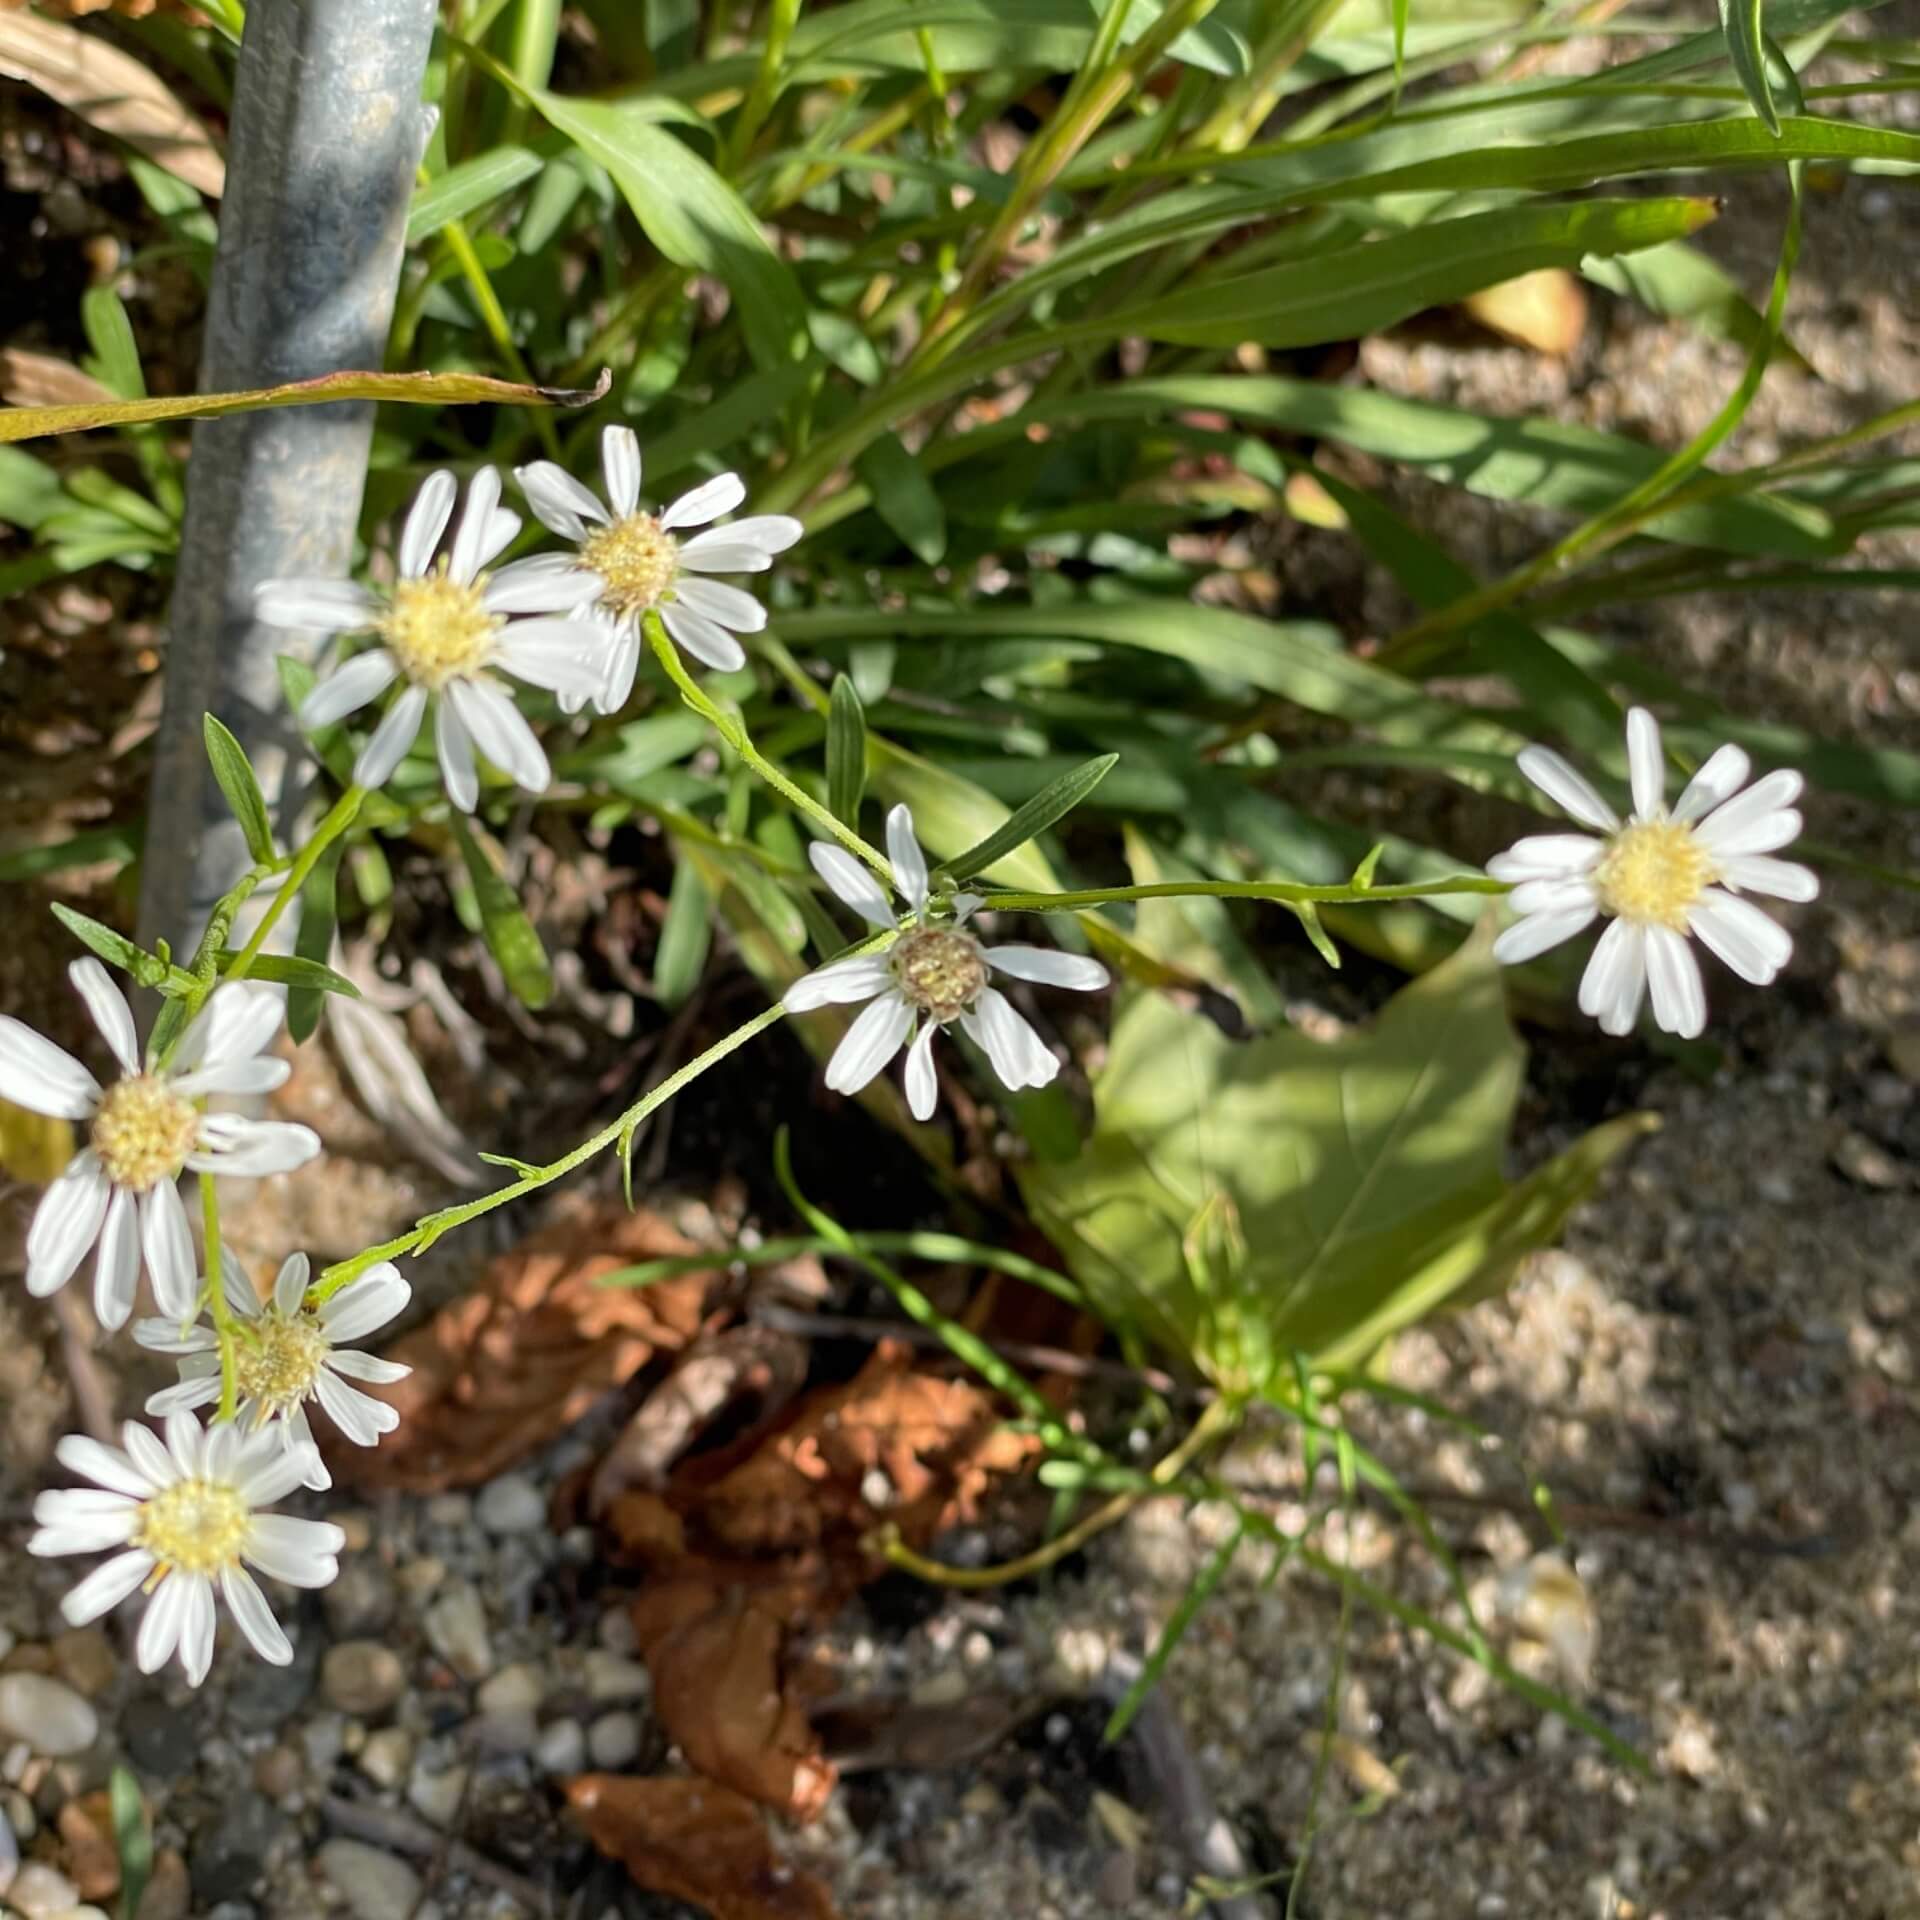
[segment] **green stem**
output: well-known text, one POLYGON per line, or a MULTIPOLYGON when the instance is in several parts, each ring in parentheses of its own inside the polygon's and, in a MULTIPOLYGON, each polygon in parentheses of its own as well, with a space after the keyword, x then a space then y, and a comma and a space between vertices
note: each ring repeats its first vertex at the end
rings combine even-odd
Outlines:
POLYGON ((887 884, 891 885, 891 867, 885 857, 760 753, 739 721, 719 707, 689 675, 656 613, 648 612, 643 619, 651 648, 688 707, 710 723, 734 752, 794 807, 871 868, 887 884))
POLYGON ((731 177, 740 173, 754 140, 778 97, 780 71, 801 7, 801 0, 771 0, 765 41, 754 80, 737 113, 727 143, 723 172, 731 177))
POLYGON ((1355 904, 1439 897, 1455 894, 1505 895, 1509 884, 1468 873, 1427 881, 1377 886, 1313 885, 1279 882, 1179 881, 1053 893, 989 891, 982 896, 982 909, 1015 912, 1076 911, 1108 904, 1154 899, 1202 896, 1270 901, 1285 904, 1355 904))
MULTIPOLYGON (((515 379, 527 385, 537 384, 512 335, 511 326, 463 221, 456 217, 442 229, 442 239, 460 267, 483 322, 497 352, 515 379)), ((557 431, 547 409, 541 408, 533 411, 534 424, 548 457, 558 462, 562 457, 557 431)))
POLYGON ((328 846, 352 825, 367 791, 358 785, 349 786, 293 861, 278 893, 263 914, 261 921, 225 976, 228 982, 244 980, 290 902, 297 897, 306 880, 328 846))
POLYGON ((237 1401, 237 1375, 234 1323, 225 1298, 216 1181, 212 1173, 202 1172, 199 1176, 201 1190, 209 1314, 218 1340, 221 1369, 221 1389, 217 1419, 223 1422, 234 1419, 237 1401))

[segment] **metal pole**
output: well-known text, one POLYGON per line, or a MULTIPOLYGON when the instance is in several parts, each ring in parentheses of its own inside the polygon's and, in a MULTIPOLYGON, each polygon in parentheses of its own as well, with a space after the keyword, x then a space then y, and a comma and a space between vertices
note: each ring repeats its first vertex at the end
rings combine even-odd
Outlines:
MULTIPOLYGON (((224 201, 199 374, 201 392, 229 391, 381 365, 399 279, 409 199, 428 124, 419 100, 436 12, 435 0, 251 0, 238 68, 224 201)), ((297 740, 280 695, 274 657, 298 639, 252 620, 252 588, 267 577, 343 574, 350 563, 373 424, 372 404, 346 403, 205 420, 194 426, 182 547, 170 610, 165 700, 156 748, 141 896, 141 935, 190 949, 213 903, 248 864, 243 840, 208 773, 202 746, 202 714, 216 712, 248 751, 271 804, 277 802, 297 740)))

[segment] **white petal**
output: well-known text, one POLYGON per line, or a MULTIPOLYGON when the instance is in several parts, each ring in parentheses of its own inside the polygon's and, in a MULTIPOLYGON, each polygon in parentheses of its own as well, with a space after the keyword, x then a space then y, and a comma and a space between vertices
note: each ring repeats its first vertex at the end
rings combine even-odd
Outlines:
POLYGON ((494 651, 494 665, 530 684, 568 695, 591 696, 605 683, 607 650, 614 642, 614 632, 605 622, 589 619, 541 618, 519 621, 506 627, 494 651))
POLYGON ((291 1318, 300 1309, 310 1278, 310 1263, 306 1254, 296 1252, 285 1259, 277 1273, 273 1294, 273 1305, 283 1318, 291 1318))
POLYGON ((168 1083, 176 1093, 192 1098, 213 1094, 256 1095, 272 1091, 285 1084, 292 1072, 291 1063, 283 1059, 265 1057, 235 1062, 219 1069, 168 1075, 168 1083))
POLYGON ((258 1318, 263 1308, 250 1277, 229 1242, 223 1242, 221 1252, 221 1269, 226 1300, 230 1310, 249 1319, 258 1318))
POLYGON ((704 664, 720 672, 736 671, 745 664, 746 653, 730 633, 683 602, 670 600, 658 609, 661 621, 675 642, 704 664))
POLYGON ((216 987, 201 1012, 184 1032, 175 1058, 182 1068, 215 1074, 228 1065, 251 1060, 271 1046, 283 1016, 283 996, 272 987, 245 981, 216 987))
POLYGON ((1601 858, 1607 849, 1603 841, 1584 835, 1565 834, 1529 836, 1487 862, 1486 871, 1493 878, 1514 883, 1533 879, 1570 877, 1590 870, 1601 858))
POLYGON ((181 1197, 174 1181, 163 1179, 142 1196, 139 1205, 141 1244, 157 1304, 163 1314, 182 1322, 194 1313, 199 1290, 199 1282, 192 1239, 181 1197))
POLYGON ((1750 774, 1750 762, 1746 753, 1736 745, 1726 744, 1717 749, 1691 778, 1674 807, 1672 817, 1680 822, 1692 822, 1702 817, 1740 789, 1750 774))
POLYGON ((178 1654, 188 1685, 196 1689, 204 1680, 211 1665, 215 1645, 216 1613, 211 1580, 203 1576, 186 1577, 177 1573, 169 1578, 168 1585, 186 1578, 185 1599, 179 1633, 178 1654))
POLYGON ((444 689, 442 697, 452 699, 456 713, 485 757, 529 792, 543 792, 551 780, 550 765, 533 732, 508 695, 497 686, 480 682, 453 681, 444 689))
POLYGON ((206 1453, 206 1435, 199 1422, 186 1413, 168 1417, 164 1426, 164 1438, 166 1449, 183 1478, 199 1478, 204 1465, 206 1453))
POLYGON ((760 632, 767 624, 767 611, 752 595, 718 581, 684 575, 676 581, 674 590, 677 600, 709 621, 736 633, 760 632))
POLYGON ((401 763, 417 737, 427 701, 427 688, 410 684, 395 698, 361 751, 351 774, 355 784, 374 791, 384 786, 401 763))
POLYGON ((694 536, 681 544, 682 556, 696 549, 703 555, 701 571, 764 571, 771 563, 771 557, 790 548, 804 535, 802 522, 786 515, 765 515, 748 517, 694 536), (738 548, 761 557, 751 566, 718 564, 708 557, 723 548, 738 548))
POLYGON ((1747 901, 1710 887, 1688 913, 1690 931, 1738 975, 1756 985, 1769 985, 1790 960, 1794 946, 1790 935, 1767 915, 1747 901))
POLYGON ((892 928, 897 924, 894 912, 877 879, 862 862, 842 847, 826 841, 815 841, 808 846, 809 858, 817 873, 838 898, 876 928, 892 928))
POLYGON ((614 630, 606 657, 605 680, 592 697, 596 709, 604 714, 615 714, 624 707, 631 693, 641 655, 641 640, 637 628, 631 624, 614 630))
POLYGON ((243 1557, 270 1577, 297 1586, 310 1588, 327 1585, 338 1575, 337 1556, 345 1544, 345 1533, 338 1526, 271 1514, 255 1514, 243 1557))
POLYGON ((161 1318, 143 1318, 133 1324, 131 1331, 136 1344, 147 1350, 176 1358, 217 1350, 217 1337, 212 1328, 197 1321, 183 1330, 178 1320, 161 1318))
POLYGON ((461 585, 470 584, 490 553, 486 552, 491 532, 491 523, 501 495, 501 478, 496 468, 484 466, 477 470, 468 484, 466 501, 453 542, 448 567, 449 578, 461 585))
POLYGON ((1517 757, 1518 768, 1527 779, 1582 823, 1610 832, 1621 824, 1614 812, 1585 778, 1558 754, 1546 748, 1530 744, 1517 757))
POLYGON ((382 1262, 372 1267, 323 1303, 317 1311, 330 1344, 337 1346, 354 1343, 387 1324, 402 1313, 411 1301, 411 1288, 391 1262, 382 1262))
POLYGON ((125 1545, 137 1528, 143 1502, 123 1493, 94 1488, 46 1490, 35 1499, 33 1510, 35 1521, 44 1529, 81 1544, 64 1544, 58 1548, 35 1544, 33 1552, 97 1551, 108 1546, 125 1545))
POLYGON ((133 1550, 117 1555, 97 1568, 64 1596, 61 1602, 61 1612, 71 1627, 83 1626, 105 1614, 139 1588, 156 1564, 152 1555, 141 1550, 133 1550))
POLYGON ((81 996, 94 1023, 125 1073, 132 1076, 139 1072, 138 1046, 133 1018, 126 999, 99 960, 90 956, 75 961, 68 967, 70 981, 81 996))
POLYGON ((191 1576, 170 1573, 150 1599, 137 1636, 135 1650, 136 1663, 142 1674, 156 1673, 174 1655, 188 1610, 188 1592, 191 1576))
POLYGON ((398 1428, 400 1416, 396 1409, 347 1385, 323 1367, 314 1382, 317 1395, 328 1416, 348 1440, 363 1447, 375 1446, 382 1435, 398 1428))
POLYGON ((606 524, 609 516, 605 507, 589 490, 553 462, 539 461, 515 470, 515 477, 536 517, 551 531, 570 541, 581 541, 593 526, 606 524))
POLYGON ((932 1117, 937 1102, 937 1077, 931 1056, 933 1040, 939 1029, 937 1022, 928 1020, 909 1050, 905 1070, 905 1091, 910 1112, 916 1120, 925 1121, 932 1117))
POLYGON ((386 648, 373 648, 346 661, 310 692, 299 709, 298 720, 303 730, 314 731, 330 725, 380 697, 400 672, 395 657, 386 648))
POLYGON ((571 554, 544 554, 518 560, 490 575, 482 597, 486 611, 497 615, 570 612, 593 604, 603 587, 598 576, 582 568, 571 554))
POLYGON ((1024 1017, 996 989, 987 988, 978 996, 973 1007, 959 1016, 963 1028, 987 1053, 994 1072, 1011 1091, 1048 1085, 1059 1072, 1059 1061, 1024 1017))
POLYGON ((1579 907, 1526 916, 1505 929, 1494 943, 1493 956, 1500 963, 1510 965, 1522 963, 1574 937, 1585 929, 1595 917, 1597 908, 1590 901, 1579 907))
POLYGON ((239 1422, 217 1422, 203 1431, 204 1454, 200 1476, 212 1481, 230 1483, 237 1482, 236 1463, 246 1446, 248 1437, 239 1422))
POLYGON ((759 547, 729 539, 735 528, 730 526, 695 535, 680 545, 679 558, 682 569, 700 573, 746 573, 768 571, 772 565, 771 557, 759 547))
POLYGON ((436 755, 449 801, 461 813, 472 813, 477 803, 478 781, 471 737, 444 691, 436 705, 435 720, 436 755))
POLYGON ((1010 944, 984 949, 984 957, 993 969, 1024 980, 1082 991, 1094 991, 1108 986, 1110 975, 1102 964, 1088 957, 1025 945, 1010 944))
POLYGON ((325 1491, 333 1485, 332 1478, 314 1442, 311 1426, 304 1408, 296 1405, 288 1414, 281 1428, 288 1445, 297 1449, 308 1465, 303 1485, 312 1491, 325 1491))
POLYGON ((100 1232, 111 1194, 110 1184, 96 1155, 89 1151, 77 1154, 44 1194, 34 1214, 26 1242, 28 1291, 39 1298, 51 1294, 68 1280, 100 1232))
POLYGON ((242 1568, 230 1565, 221 1571, 221 1590, 230 1611, 254 1651, 268 1663, 282 1666, 292 1664, 293 1650, 264 1596, 250 1575, 242 1568))
POLYGON ((1789 769, 1781 769, 1769 774, 1726 801, 1703 818, 1696 829, 1700 841, 1716 851, 1761 851, 1766 849, 1737 847, 1732 844, 1755 820, 1791 808, 1805 786, 1801 774, 1789 769))
POLYGON ((1704 988, 1697 961, 1684 937, 1665 926, 1655 925, 1645 929, 1647 971, 1655 1020, 1662 1029, 1684 1038, 1696 1037, 1705 1029, 1706 1015, 1704 988))
POLYGON ((315 1158, 322 1148, 318 1135, 302 1124, 256 1121, 237 1115, 209 1115, 202 1121, 200 1147, 188 1160, 189 1168, 231 1177, 258 1178, 292 1170, 315 1158))
POLYGON ((94 1313, 104 1331, 113 1332, 125 1324, 133 1309, 140 1268, 139 1215, 134 1196, 123 1188, 113 1191, 101 1229, 95 1268, 94 1313))
MULTIPOLYGON (((289 1447, 278 1429, 255 1430, 245 1439, 227 1472, 250 1507, 266 1508, 304 1484, 309 1466, 305 1448, 289 1447)), ((235 1425, 215 1429, 216 1434, 238 1432, 235 1425)))
POLYGON ((160 1418, 179 1411, 199 1409, 217 1402, 221 1394, 221 1381, 217 1375, 202 1375, 178 1382, 174 1386, 157 1391, 148 1398, 144 1408, 149 1416, 160 1418))
POLYGON ((287 578, 263 581, 255 587, 253 597, 255 619, 266 625, 292 630, 332 634, 365 630, 376 623, 382 604, 378 596, 355 583, 334 579, 287 578))
POLYGON ((791 1012, 806 1012, 828 1004, 861 1002, 888 990, 893 984, 892 966, 884 955, 856 955, 812 971, 794 982, 782 997, 784 1006, 791 1012))
POLYGON ((1626 733, 1631 789, 1635 815, 1643 820, 1653 818, 1663 810, 1665 795, 1665 769, 1660 731, 1657 719, 1646 709, 1634 706, 1627 715, 1626 733))
POLYGON ((1805 902, 1818 897, 1820 883, 1816 874, 1805 866, 1758 855, 1742 855, 1717 861, 1717 878, 1726 886, 1792 901, 1805 902))
POLYGON ((84 1119, 91 1114, 103 1091, 93 1075, 71 1055, 15 1018, 0 1015, 0 1097, 44 1115, 71 1120, 84 1119))
POLYGON ((660 525, 666 531, 688 527, 704 527, 717 518, 738 508, 745 501, 746 489, 738 475, 730 472, 716 477, 678 497, 661 516, 660 525))
POLYGON ((911 811, 905 804, 898 804, 889 811, 886 822, 886 839, 895 888, 915 913, 924 912, 928 898, 928 865, 915 835, 911 811))
POLYGON ((55 1457, 63 1467, 114 1494, 144 1501, 171 1481, 157 1481, 124 1449, 106 1445, 85 1435, 71 1434, 62 1437, 55 1447, 55 1457))
POLYGON ((1617 918, 1610 923, 1597 944, 1583 976, 1577 1000, 1581 1011, 1598 1020, 1603 1030, 1617 1037, 1629 1034, 1636 1023, 1646 984, 1645 943, 1641 927, 1617 918))
POLYGON ((410 1366, 349 1349, 329 1354, 323 1365, 347 1378, 375 1385, 393 1384, 410 1376, 413 1370, 410 1366))
POLYGON ((161 1490, 174 1484, 182 1477, 179 1465, 161 1439, 140 1422, 129 1420, 122 1425, 123 1450, 145 1476, 154 1490, 161 1490))
POLYGON ((1525 916, 1572 910, 1583 906, 1591 909, 1597 905, 1596 888, 1586 877, 1556 877, 1530 880, 1519 884, 1507 897, 1507 903, 1515 914, 1525 916))
POLYGON ((407 517, 399 544, 397 560, 399 574, 403 577, 417 577, 426 571, 451 516, 458 490, 454 475, 450 471, 440 470, 428 475, 407 517))
POLYGON ((637 437, 629 427, 614 425, 603 429, 601 445, 602 471, 614 515, 623 518, 634 513, 638 507, 643 473, 642 457, 637 437))
POLYGON ((861 1091, 887 1064, 899 1050, 913 1024, 913 1011, 897 993, 887 993, 872 1001, 854 1021, 829 1061, 824 1082, 833 1091, 851 1095, 861 1091))
POLYGON ((1717 862, 1730 858, 1767 854, 1790 844, 1799 837, 1804 825, 1802 815, 1795 809, 1780 809, 1743 817, 1730 824, 1722 825, 1709 837, 1709 832, 1729 809, 1724 809, 1694 831, 1717 862))

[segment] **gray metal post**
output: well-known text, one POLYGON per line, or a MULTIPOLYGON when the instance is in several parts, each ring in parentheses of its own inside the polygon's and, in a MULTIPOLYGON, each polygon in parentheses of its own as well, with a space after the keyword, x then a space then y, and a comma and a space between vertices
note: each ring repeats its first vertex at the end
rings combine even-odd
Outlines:
MULTIPOLYGON (((426 125, 420 100, 436 0, 251 0, 239 61, 227 178, 199 377, 202 392, 231 391, 381 365, 400 273, 406 216, 426 125)), ((193 428, 183 543, 170 612, 164 712, 157 741, 140 912, 142 938, 166 937, 180 951, 197 940, 210 906, 248 864, 244 845, 205 766, 201 715, 214 711, 242 742, 274 803, 297 740, 282 702, 273 658, 296 638, 255 624, 251 606, 255 583, 274 576, 342 574, 350 560, 373 424, 372 404, 344 403, 202 421, 193 428)))

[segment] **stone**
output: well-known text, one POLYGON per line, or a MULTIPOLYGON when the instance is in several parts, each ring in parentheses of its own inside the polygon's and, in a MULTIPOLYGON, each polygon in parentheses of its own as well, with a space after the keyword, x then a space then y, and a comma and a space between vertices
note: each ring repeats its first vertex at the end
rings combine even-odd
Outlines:
POLYGON ((120 1664, 104 1631, 95 1624, 60 1633, 52 1643, 53 1666, 61 1679, 86 1698, 95 1699, 106 1693, 119 1675, 120 1664))
POLYGON ((320 1688, 328 1704, 341 1712, 369 1718, 387 1712, 399 1699, 406 1688, 406 1668, 396 1653, 384 1643, 368 1639, 349 1640, 329 1648, 321 1665, 320 1688))
POLYGON ((0 1737, 26 1741, 36 1753, 56 1759, 86 1752, 99 1736, 99 1718, 92 1705, 66 1682, 43 1674, 15 1672, 0 1675, 0 1737))
MULTIPOLYGON (((62 1846, 61 1863, 83 1900, 96 1901, 109 1897, 121 1889, 122 1871, 109 1792, 103 1789, 73 1799, 59 1810, 56 1822, 62 1846)), ((150 1812, 143 1811, 143 1817, 150 1822, 150 1812)))
POLYGON ((0 1791, 0 1824, 9 1829, 14 1840, 21 1843, 30 1840, 38 1829, 38 1817, 29 1798, 17 1789, 10 1788, 0 1791))
POLYGON ((305 1765, 297 1747, 285 1744, 276 1744, 260 1753, 254 1760, 252 1771, 254 1785, 261 1792, 274 1801, 284 1801, 298 1791, 304 1782, 305 1765))
POLYGON ((473 1502, 465 1493, 451 1492, 434 1496, 425 1503, 425 1518, 428 1525, 453 1530, 465 1529, 471 1524, 473 1502))
POLYGON ((70 1879, 42 1862, 29 1862, 22 1866, 14 1878, 7 1895, 9 1905, 28 1920, 37 1920, 67 1912, 79 1903, 79 1894, 70 1879))
POLYGON ((493 1671, 494 1655, 484 1606, 476 1589, 465 1581, 448 1584, 424 1611, 423 1628, 432 1650, 461 1678, 472 1683, 486 1679, 493 1671))
POLYGON ((602 1770, 613 1771, 630 1765, 638 1756, 642 1744, 640 1722, 632 1712, 617 1711, 602 1716, 593 1723, 587 1734, 588 1751, 593 1764, 602 1770))
POLYGON ((474 1698, 477 1712, 490 1716, 519 1712, 536 1713, 545 1697, 546 1688, 545 1678, 537 1667, 526 1663, 517 1663, 502 1668, 477 1688, 474 1698))
POLYGON ((191 1910, 191 1887, 184 1859, 176 1849, 166 1848, 155 1854, 149 1879, 137 1910, 136 1920, 186 1920, 191 1910))
POLYGON ((355 1759, 356 1767, 379 1787, 396 1790, 406 1781, 413 1754, 413 1737, 400 1728, 387 1728, 369 1735, 355 1759))
POLYGON ((588 1697, 597 1703, 610 1704, 630 1702, 648 1698, 651 1692, 651 1677, 648 1669, 639 1661, 597 1648, 588 1650, 584 1657, 583 1672, 588 1697))
POLYGON ((317 1856, 321 1871, 345 1899, 356 1920, 409 1920, 420 1900, 423 1889, 422 1877, 410 1864, 395 1855, 359 1841, 337 1837, 323 1844, 317 1856))
POLYGON ((140 1772, 164 1781, 176 1778, 191 1770, 197 1758, 198 1738, 189 1709, 174 1706, 157 1694, 144 1694, 130 1701, 120 1715, 118 1730, 129 1757, 140 1772))
POLYGON ((323 1783, 345 1751, 346 1720, 337 1711, 315 1715, 301 1731, 300 1741, 310 1773, 323 1783))
POLYGON ((350 1642, 380 1632, 393 1621, 398 1603, 397 1583, 391 1571, 377 1559, 363 1556, 343 1561, 338 1578, 321 1592, 321 1603, 330 1629, 337 1641, 350 1642))
POLYGON ((262 1876, 268 1851, 285 1822, 267 1798, 250 1790, 233 1794, 194 1835, 188 1853, 188 1868, 194 1894, 200 1902, 209 1905, 244 1896, 262 1876))
POLYGON ((466 1729, 467 1738, 480 1750, 497 1754, 519 1754, 531 1751, 537 1741, 538 1729, 535 1713, 527 1709, 517 1708, 502 1712, 479 1715, 469 1722, 466 1729))
POLYGON ((491 1535, 504 1536, 537 1532, 547 1528, 547 1502, 531 1479, 523 1475, 510 1474, 487 1484, 475 1503, 474 1514, 481 1527, 491 1535))
POLYGON ((544 1771, 553 1774, 573 1774, 583 1771, 586 1758, 586 1738, 579 1722, 562 1718, 541 1731, 534 1747, 534 1759, 544 1771))
POLYGON ((443 1828, 449 1826, 459 1812, 466 1793, 469 1769, 457 1766, 433 1773, 416 1766, 408 1782, 407 1797, 409 1803, 429 1824, 443 1828))
MULTIPOLYGON (((318 1678, 322 1649, 321 1636, 310 1630, 293 1638, 293 1661, 281 1667, 254 1658, 238 1664, 221 1708, 222 1731, 275 1732, 298 1713, 312 1695, 318 1678)), ((292 1628, 292 1619, 281 1623, 292 1628)))

